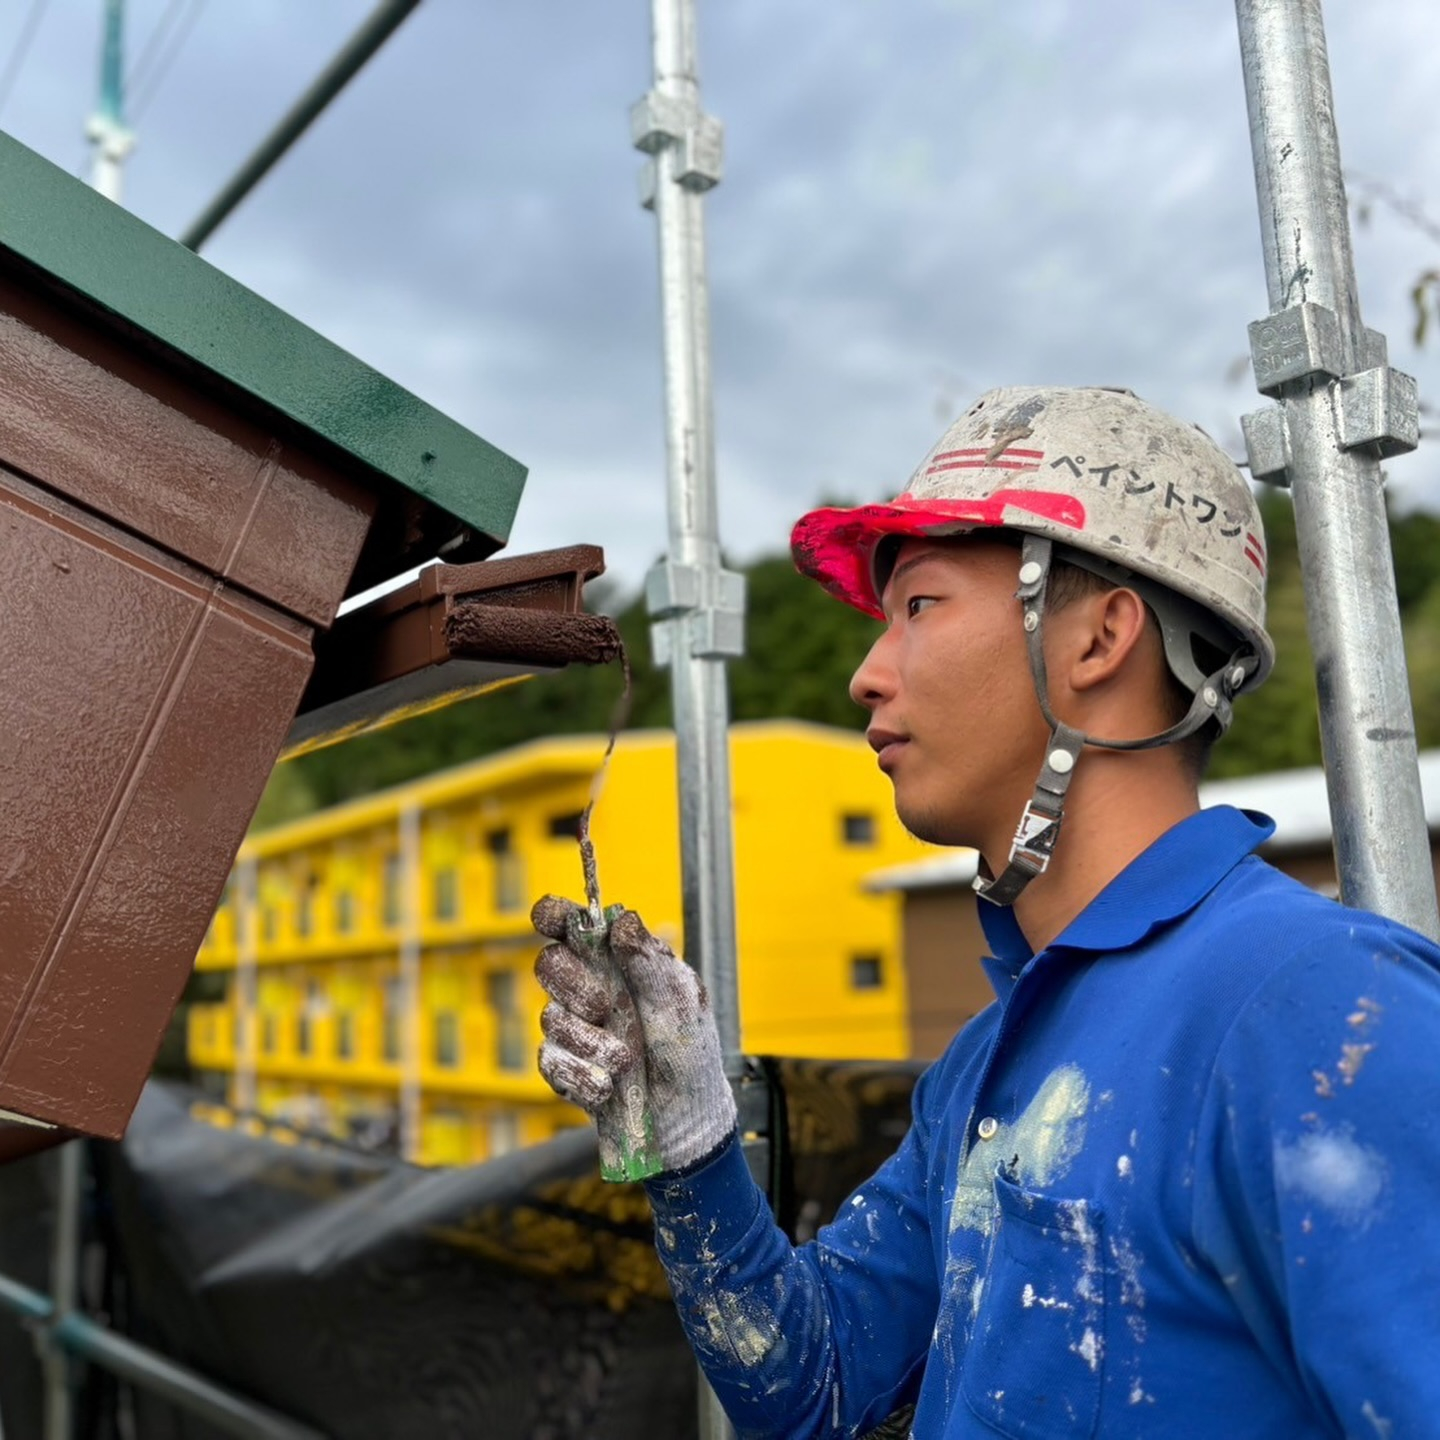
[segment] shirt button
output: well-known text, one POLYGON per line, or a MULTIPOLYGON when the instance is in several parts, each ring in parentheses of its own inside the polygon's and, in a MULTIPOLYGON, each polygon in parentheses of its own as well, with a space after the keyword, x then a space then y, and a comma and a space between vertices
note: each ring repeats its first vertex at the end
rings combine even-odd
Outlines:
POLYGON ((988 1141, 994 1138, 999 1129, 999 1124, 996 1118, 988 1115, 980 1120, 977 1127, 978 1136, 983 1141, 988 1141))

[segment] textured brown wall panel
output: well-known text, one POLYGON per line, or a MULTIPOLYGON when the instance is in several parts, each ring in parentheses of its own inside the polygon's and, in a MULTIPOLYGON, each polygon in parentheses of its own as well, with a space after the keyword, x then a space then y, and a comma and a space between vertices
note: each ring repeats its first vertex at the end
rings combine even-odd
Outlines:
POLYGON ((141 353, 94 331, 53 303, 0 276, 0 461, 211 572, 228 578, 319 626, 329 624, 353 569, 378 500, 373 493, 278 439, 141 353))
POLYGON ((0 474, 0 573, 5 574, 0 631, 0 731, 6 738, 0 775, 8 854, 0 874, 0 1107, 100 1134, 121 1133, 312 665, 308 628, 12 478, 0 474))

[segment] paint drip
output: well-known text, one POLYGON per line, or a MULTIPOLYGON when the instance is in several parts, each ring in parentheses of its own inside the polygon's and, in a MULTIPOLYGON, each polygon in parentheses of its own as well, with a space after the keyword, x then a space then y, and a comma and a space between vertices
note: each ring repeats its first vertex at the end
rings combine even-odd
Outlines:
POLYGON ((616 633, 614 650, 622 668, 623 686, 611 716, 607 744, 576 829, 586 901, 584 910, 573 915, 567 926, 567 944, 601 971, 612 988, 612 1011, 605 1027, 624 1042, 635 1058, 634 1067, 617 1079, 601 1131, 600 1160, 602 1179, 615 1182, 635 1182, 662 1172, 664 1166, 656 1145, 645 1082, 643 1026, 637 1008, 609 946, 610 923, 623 912, 623 906, 602 904, 596 855, 590 828, 593 811, 599 798, 618 737, 628 721, 632 699, 632 674, 627 654, 616 633))

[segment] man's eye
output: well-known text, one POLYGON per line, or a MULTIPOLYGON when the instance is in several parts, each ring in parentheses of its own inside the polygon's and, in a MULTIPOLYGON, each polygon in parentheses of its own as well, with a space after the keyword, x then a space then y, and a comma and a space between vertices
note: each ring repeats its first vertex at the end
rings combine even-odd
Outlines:
POLYGON ((907 617, 913 618, 925 607, 934 602, 934 597, 924 596, 918 596, 908 599, 906 607, 907 617))

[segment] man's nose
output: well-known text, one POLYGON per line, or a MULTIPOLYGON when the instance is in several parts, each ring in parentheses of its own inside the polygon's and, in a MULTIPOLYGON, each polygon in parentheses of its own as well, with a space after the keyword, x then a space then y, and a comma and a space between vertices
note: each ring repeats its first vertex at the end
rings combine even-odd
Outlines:
POLYGON ((878 637, 851 678, 849 692, 852 701, 863 708, 872 711, 894 692, 894 671, 888 657, 888 631, 878 637))

